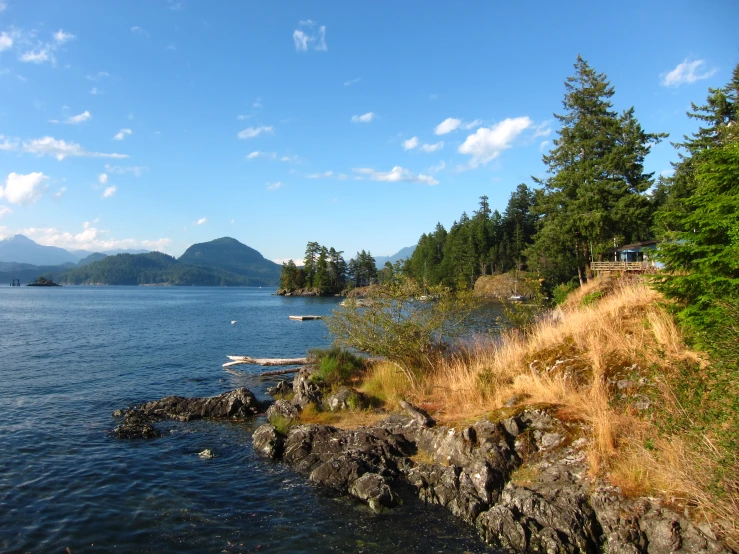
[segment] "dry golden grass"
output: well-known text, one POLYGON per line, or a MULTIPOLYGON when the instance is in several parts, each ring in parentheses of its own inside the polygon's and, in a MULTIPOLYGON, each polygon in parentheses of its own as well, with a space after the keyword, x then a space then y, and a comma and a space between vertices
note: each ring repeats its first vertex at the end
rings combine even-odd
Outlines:
POLYGON ((385 417, 383 414, 364 410, 356 411, 344 411, 340 412, 320 411, 311 404, 302 410, 299 417, 299 423, 304 424, 318 424, 329 425, 343 429, 354 429, 358 427, 372 425, 385 417))
POLYGON ((512 332, 495 341, 478 341, 456 357, 444 361, 412 387, 402 373, 390 363, 378 363, 368 374, 361 390, 394 406, 399 398, 408 398, 432 411, 437 420, 448 423, 471 420, 500 409, 513 397, 525 404, 553 404, 569 419, 583 421, 591 434, 589 457, 591 473, 610 479, 628 494, 659 495, 718 525, 729 543, 736 539, 739 508, 739 483, 736 494, 720 499, 710 492, 711 457, 699 458, 677 438, 654 440, 657 435, 650 418, 681 409, 662 376, 668 376, 682 363, 703 363, 699 355, 688 350, 673 319, 661 305, 662 297, 638 279, 594 280, 572 293, 565 303, 525 333, 512 332), (643 413, 633 407, 633 398, 622 399, 623 394, 636 392, 639 378, 648 379, 653 408, 643 413), (619 380, 632 382, 624 391, 615 386, 619 380))

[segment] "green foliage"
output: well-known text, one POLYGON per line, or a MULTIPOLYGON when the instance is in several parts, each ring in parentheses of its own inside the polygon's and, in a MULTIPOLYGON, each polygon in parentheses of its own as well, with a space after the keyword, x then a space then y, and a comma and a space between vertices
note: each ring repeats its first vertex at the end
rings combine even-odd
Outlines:
POLYGON ((309 351, 309 355, 311 362, 318 365, 318 372, 314 374, 314 378, 321 381, 332 388, 344 384, 349 384, 351 380, 361 374, 365 367, 365 359, 347 350, 335 346, 327 349, 314 349, 309 351))
POLYGON ((282 415, 276 413, 271 415, 269 421, 280 435, 287 435, 290 428, 297 422, 291 418, 286 417, 282 415))
POLYGON ((616 244, 622 244, 650 238, 651 205, 646 193, 652 184, 652 174, 644 172, 644 159, 651 147, 667 135, 645 133, 635 117, 633 107, 619 114, 613 110, 610 100, 615 91, 603 73, 597 73, 578 55, 575 75, 567 79, 563 115, 554 115, 561 124, 552 152, 542 157, 551 176, 540 183, 545 187, 537 197, 537 211, 542 217, 535 243, 526 253, 530 267, 537 268, 550 283, 570 280, 573 268, 582 281, 591 258, 599 259, 616 244))
POLYGON ((447 347, 447 340, 461 334, 471 316, 475 302, 471 294, 467 292, 455 292, 445 286, 425 287, 413 279, 403 278, 395 282, 370 288, 362 305, 349 299, 345 306, 338 307, 325 321, 338 346, 348 347, 377 356, 385 357, 399 366, 411 381, 415 381, 415 372, 429 369, 447 347))
POLYGON ((562 283, 556 286, 552 290, 553 297, 554 303, 558 305, 562 304, 570 293, 577 289, 578 284, 573 281, 567 283, 562 283))
POLYGON ((322 294, 338 294, 346 288, 347 266, 341 251, 336 251, 333 247, 327 248, 316 242, 308 242, 305 253, 304 264, 302 268, 297 267, 292 260, 282 264, 282 270, 280 278, 280 288, 289 292, 304 288, 316 289, 322 294))
POLYGON ((590 306, 594 304, 606 295, 603 291, 595 291, 584 295, 580 302, 580 306, 590 306))

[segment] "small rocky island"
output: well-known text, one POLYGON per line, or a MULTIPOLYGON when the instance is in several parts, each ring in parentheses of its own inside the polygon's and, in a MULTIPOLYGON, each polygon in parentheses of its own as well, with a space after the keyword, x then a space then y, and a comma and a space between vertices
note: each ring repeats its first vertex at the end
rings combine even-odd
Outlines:
POLYGON ((282 381, 268 392, 277 399, 276 403, 261 402, 244 387, 210 398, 170 397, 113 413, 123 421, 113 432, 117 437, 129 439, 158 437, 157 422, 167 418, 185 422, 198 419, 242 420, 265 414, 268 420, 253 433, 254 450, 263 456, 287 463, 312 481, 342 495, 350 495, 377 512, 389 510, 411 497, 447 508, 453 514, 477 529, 483 541, 511 552, 532 552, 552 554, 608 553, 615 554, 657 554, 678 552, 727 553, 732 552, 713 537, 710 528, 701 529, 654 497, 626 498, 618 488, 589 475, 586 454, 589 439, 581 423, 560 420, 551 406, 518 405, 515 398, 499 413, 456 427, 441 426, 422 411, 403 401, 399 404, 404 413, 388 413, 376 423, 347 430, 324 424, 300 424, 298 417, 304 410, 347 411, 372 410, 364 394, 347 387, 331 395, 313 376, 318 368, 308 365, 299 370, 292 383, 282 381))
POLYGON ((53 287, 58 287, 62 285, 53 282, 53 281, 42 276, 38 278, 35 282, 27 284, 26 286, 32 286, 53 287))

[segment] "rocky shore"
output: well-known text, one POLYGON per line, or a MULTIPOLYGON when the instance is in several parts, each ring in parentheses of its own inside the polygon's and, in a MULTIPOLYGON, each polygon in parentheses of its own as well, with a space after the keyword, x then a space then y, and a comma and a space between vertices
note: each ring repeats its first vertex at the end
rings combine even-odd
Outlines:
POLYGON ((334 411, 363 408, 366 398, 349 388, 324 399, 322 389, 311 380, 313 368, 302 368, 290 386, 286 381, 271 390, 277 395, 292 395, 291 401, 279 400, 270 406, 259 402, 245 387, 211 398, 169 397, 113 414, 124 419, 114 432, 120 438, 157 437, 156 422, 166 418, 186 421, 203 418, 240 420, 265 412, 271 422, 261 425, 252 436, 255 451, 267 457, 287 463, 314 482, 341 494, 349 494, 376 511, 390 510, 412 494, 428 503, 438 504, 477 529, 482 540, 512 552, 646 554, 681 552, 731 553, 715 538, 708 526, 695 526, 684 514, 678 513, 654 498, 627 499, 617 488, 589 476, 586 455, 589 440, 582 424, 558 420, 549 406, 511 406, 505 418, 481 420, 457 429, 439 425, 420 410, 405 404, 406 415, 390 415, 375 425, 347 430, 326 425, 297 424, 300 410, 312 403, 334 411))

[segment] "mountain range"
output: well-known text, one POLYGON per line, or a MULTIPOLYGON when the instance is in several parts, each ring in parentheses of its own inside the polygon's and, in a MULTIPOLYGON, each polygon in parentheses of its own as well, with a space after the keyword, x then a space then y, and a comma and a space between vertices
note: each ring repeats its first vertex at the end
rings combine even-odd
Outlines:
POLYGON ((0 242, 0 260, 10 256, 24 260, 66 260, 61 263, 38 265, 13 261, 0 263, 0 282, 18 279, 25 283, 35 280, 41 275, 63 284, 152 285, 237 286, 276 286, 279 282, 281 266, 265 258, 257 251, 232 238, 226 237, 190 246, 179 259, 157 252, 107 254, 78 251, 88 255, 82 259, 67 251, 53 247, 44 247, 20 234, 0 242))
POLYGON ((375 260, 378 270, 382 268, 387 261, 393 264, 398 261, 404 260, 410 258, 415 250, 417 245, 415 245, 403 248, 396 253, 390 256, 376 256, 375 260))
POLYGON ((127 250, 117 249, 94 253, 84 250, 77 250, 69 251, 58 247, 41 245, 21 234, 17 234, 0 241, 0 263, 11 263, 30 264, 38 266, 53 266, 67 263, 76 264, 81 260, 88 258, 92 255, 113 255, 121 253, 138 254, 148 252, 144 250, 127 250))

